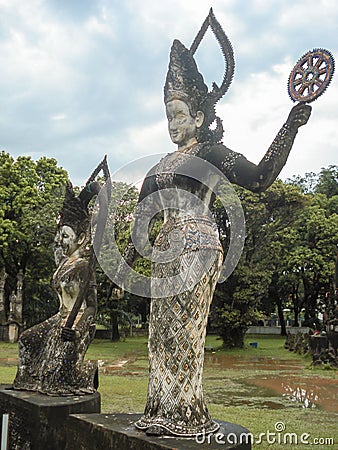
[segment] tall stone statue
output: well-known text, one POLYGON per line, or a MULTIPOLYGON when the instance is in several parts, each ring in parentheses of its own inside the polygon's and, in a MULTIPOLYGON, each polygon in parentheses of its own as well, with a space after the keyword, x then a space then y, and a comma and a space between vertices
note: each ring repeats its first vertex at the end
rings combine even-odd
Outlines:
POLYGON ((14 389, 38 391, 50 395, 80 395, 94 393, 94 378, 96 370, 96 364, 84 361, 84 357, 95 332, 95 318, 97 305, 96 290, 96 280, 94 267, 89 265, 88 254, 91 238, 90 215, 88 209, 90 199, 99 192, 100 186, 96 181, 87 184, 80 194, 76 196, 70 183, 67 184, 65 197, 56 231, 54 243, 54 252, 57 268, 53 276, 53 286, 60 300, 60 307, 58 313, 47 320, 25 331, 19 338, 19 357, 17 374, 13 385, 14 389), (74 313, 74 306, 77 301, 79 306, 74 313), (70 324, 69 319, 71 314, 75 317, 70 324), (85 291, 81 288, 86 285, 85 291))
MULTIPOLYGON (((169 67, 164 88, 164 98, 170 138, 177 147, 176 151, 164 157, 148 174, 142 186, 131 240, 125 254, 125 261, 131 266, 139 255, 136 243, 143 239, 144 198, 152 194, 152 202, 158 202, 158 211, 164 210, 164 223, 154 243, 152 269, 153 289, 160 279, 174 280, 162 296, 157 295, 152 298, 149 331, 149 358, 150 372, 147 401, 144 414, 135 424, 137 428, 150 434, 159 435, 164 434, 188 437, 216 431, 220 425, 211 419, 204 399, 202 381, 206 328, 209 309, 223 261, 223 252, 216 226, 210 215, 211 206, 214 200, 213 189, 218 182, 209 167, 214 167, 228 178, 231 182, 255 192, 262 192, 272 184, 284 166, 299 128, 307 123, 312 108, 304 103, 294 106, 258 166, 250 162, 242 155, 231 150, 221 143, 223 132, 222 124, 215 112, 215 104, 224 95, 232 80, 234 66, 232 47, 211 10, 190 50, 176 39, 171 48, 169 67), (193 55, 209 25, 212 29, 225 55, 227 69, 220 87, 214 84, 213 89, 209 91, 197 66, 193 55), (196 175, 186 176, 197 158, 205 164, 203 170, 197 169, 196 175), (178 241, 182 244, 181 251, 174 252, 167 258, 168 250, 174 249, 178 241), (173 293, 173 283, 177 283, 177 291, 173 293)), ((115 278, 116 285, 124 286, 125 267, 122 263, 115 278)))

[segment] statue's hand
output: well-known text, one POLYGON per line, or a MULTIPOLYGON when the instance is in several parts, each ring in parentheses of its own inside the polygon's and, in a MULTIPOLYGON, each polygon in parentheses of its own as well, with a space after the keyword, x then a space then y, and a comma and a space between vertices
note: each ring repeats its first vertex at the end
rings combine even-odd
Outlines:
POLYGON ((67 327, 63 327, 61 331, 61 337, 63 341, 68 342, 73 342, 79 337, 79 333, 78 331, 67 327))
POLYGON ((312 107, 304 103, 298 103, 292 108, 290 112, 286 123, 292 128, 297 128, 297 129, 301 126, 305 125, 308 121, 311 114, 312 107))

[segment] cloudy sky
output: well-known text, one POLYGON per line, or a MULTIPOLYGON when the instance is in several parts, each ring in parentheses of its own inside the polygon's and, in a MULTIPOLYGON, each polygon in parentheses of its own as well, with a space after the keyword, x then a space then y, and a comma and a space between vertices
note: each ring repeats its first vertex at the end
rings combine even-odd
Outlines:
MULTIPOLYGON (((67 170, 74 184, 81 184, 106 153, 112 172, 140 157, 175 150, 168 135, 163 102, 163 85, 167 69, 169 51, 173 39, 178 38, 189 48, 211 6, 234 47, 236 67, 234 80, 227 94, 219 103, 217 109, 226 130, 223 141, 229 148, 244 154, 253 162, 258 163, 286 118, 293 104, 287 93, 287 79, 295 63, 304 53, 315 48, 326 48, 338 59, 338 2, 333 0, 55 0, 0 0, 0 81, 1 97, 0 120, 0 148, 14 156, 29 155, 36 159, 44 155, 55 158, 67 170)), ((315 102, 309 124, 301 129, 281 178, 313 171, 317 172, 331 164, 337 164, 338 122, 338 74, 335 75, 327 92, 315 102)), ((196 53, 197 62, 208 84, 222 79, 223 62, 211 32, 196 53)))

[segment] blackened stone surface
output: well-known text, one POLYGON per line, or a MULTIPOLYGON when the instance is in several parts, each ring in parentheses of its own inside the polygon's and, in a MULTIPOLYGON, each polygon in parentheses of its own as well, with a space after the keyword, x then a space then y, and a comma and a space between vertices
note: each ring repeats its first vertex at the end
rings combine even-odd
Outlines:
POLYGON ((0 417, 5 413, 10 413, 10 419, 9 450, 15 450, 111 450, 187 450, 207 448, 211 450, 220 449, 226 449, 251 450, 251 444, 247 442, 249 434, 248 430, 238 425, 227 422, 217 421, 220 425, 218 432, 213 435, 205 436, 201 435, 194 439, 148 436, 143 432, 136 429, 134 423, 142 416, 138 414, 99 414, 100 408, 100 394, 96 394, 78 397, 52 397, 33 392, 11 390, 9 386, 1 385, 0 390, 0 417))
POLYGON ((310 336, 310 346, 311 352, 312 354, 319 353, 320 353, 321 350, 328 347, 328 339, 326 335, 324 336, 320 336, 312 335, 314 336, 310 336))
POLYGON ((82 396, 68 397, 52 397, 34 392, 11 390, 2 385, 0 391, 0 417, 5 413, 9 413, 10 417, 9 449, 26 450, 60 450, 65 448, 66 442, 65 426, 69 414, 92 413, 98 413, 100 410, 100 393, 82 396))
POLYGON ((202 449, 206 448, 211 450, 220 449, 226 449, 251 450, 251 444, 247 442, 248 430, 238 425, 227 422, 217 421, 220 425, 219 431, 210 437, 206 436, 199 436, 195 439, 148 436, 143 432, 136 429, 134 424, 141 416, 137 414, 78 414, 69 416, 67 423, 67 442, 65 450, 93 450, 99 449, 122 450, 183 450, 202 449), (241 434, 243 444, 234 445, 235 442, 241 443, 241 434), (230 445, 228 442, 227 437, 229 437, 230 445))

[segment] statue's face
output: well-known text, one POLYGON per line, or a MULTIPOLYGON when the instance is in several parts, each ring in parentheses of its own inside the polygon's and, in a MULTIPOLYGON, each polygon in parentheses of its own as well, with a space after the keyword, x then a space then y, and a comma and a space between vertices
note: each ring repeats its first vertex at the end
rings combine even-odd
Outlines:
POLYGON ((62 225, 57 231, 54 242, 55 246, 55 252, 60 252, 60 248, 62 250, 62 254, 66 256, 70 256, 75 253, 78 248, 79 248, 81 243, 73 228, 67 225, 62 225))
POLYGON ((169 132, 172 142, 180 146, 184 146, 190 143, 196 137, 197 133, 197 129, 202 123, 204 117, 201 117, 201 112, 199 111, 196 117, 192 117, 190 113, 188 105, 183 101, 178 99, 174 99, 166 104, 166 113, 168 121, 168 126, 169 132))

